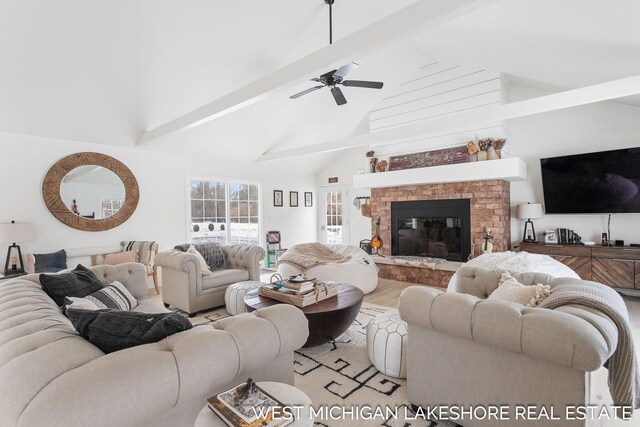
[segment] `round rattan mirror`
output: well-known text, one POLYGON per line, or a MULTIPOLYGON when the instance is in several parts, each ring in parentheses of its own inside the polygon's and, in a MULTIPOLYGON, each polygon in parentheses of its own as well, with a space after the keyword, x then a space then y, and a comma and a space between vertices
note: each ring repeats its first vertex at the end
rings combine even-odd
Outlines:
POLYGON ((45 204, 53 215, 59 220, 70 227, 85 231, 105 231, 116 227, 123 223, 132 215, 136 208, 139 200, 139 187, 135 177, 128 167, 118 160, 104 154, 89 152, 81 152, 62 158, 51 167, 44 178, 43 187, 43 196, 45 204), (111 187, 123 187, 124 191, 116 192, 109 191, 111 187), (116 182, 105 182, 105 176, 112 175, 116 182), (65 186, 63 191, 63 182, 65 186))

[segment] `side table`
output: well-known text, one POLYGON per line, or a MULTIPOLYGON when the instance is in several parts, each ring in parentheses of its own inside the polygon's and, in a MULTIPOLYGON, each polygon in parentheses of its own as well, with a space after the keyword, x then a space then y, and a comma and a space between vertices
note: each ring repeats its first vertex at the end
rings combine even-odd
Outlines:
MULTIPOLYGON (((257 382, 257 385, 263 389, 285 405, 305 406, 300 411, 300 417, 296 418, 294 422, 287 426, 298 427, 312 427, 314 421, 311 415, 310 408, 312 404, 311 400, 305 393, 293 386, 284 383, 274 382, 257 382)), ((200 412, 197 417, 194 427, 226 427, 227 425, 224 421, 205 404, 204 408, 200 412)))

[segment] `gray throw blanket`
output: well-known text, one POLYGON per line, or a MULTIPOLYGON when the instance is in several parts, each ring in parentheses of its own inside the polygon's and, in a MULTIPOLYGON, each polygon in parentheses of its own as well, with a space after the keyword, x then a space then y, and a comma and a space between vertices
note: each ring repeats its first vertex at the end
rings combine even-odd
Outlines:
POLYGON ((630 327, 627 308, 623 300, 616 292, 604 285, 594 282, 584 281, 577 279, 567 279, 553 288, 550 295, 538 307, 552 309, 565 305, 580 305, 596 309, 610 318, 615 324, 618 330, 618 340, 616 350, 605 364, 608 369, 608 384, 615 405, 629 407, 636 409, 640 407, 640 375, 638 369, 633 339, 630 327))
POLYGON ((342 263, 348 261, 351 257, 347 255, 342 255, 333 251, 320 243, 307 243, 303 244, 294 245, 281 255, 276 265, 277 266, 283 263, 289 264, 299 269, 304 272, 317 265, 332 263, 342 263))

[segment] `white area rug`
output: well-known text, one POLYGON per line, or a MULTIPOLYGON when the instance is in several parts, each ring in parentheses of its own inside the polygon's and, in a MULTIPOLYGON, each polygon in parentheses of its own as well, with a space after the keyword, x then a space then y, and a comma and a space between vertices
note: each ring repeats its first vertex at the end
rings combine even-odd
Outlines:
POLYGON ((371 304, 363 303, 357 318, 348 331, 336 340, 337 350, 329 343, 320 346, 300 349, 295 355, 295 385, 306 393, 312 401, 317 412, 319 406, 339 406, 347 408, 357 407, 362 408, 346 419, 332 419, 325 414, 325 419, 316 419, 316 426, 415 426, 436 427, 455 426, 455 423, 439 423, 422 419, 414 419, 408 407, 406 389, 406 380, 389 377, 382 374, 370 363, 366 348, 366 326, 370 319, 379 314, 397 310, 371 304), (374 412, 377 406, 387 413, 387 408, 391 411, 383 416, 363 420, 360 413, 374 412), (365 407, 370 407, 371 411, 361 411, 365 407), (409 420, 404 416, 408 410, 409 420))

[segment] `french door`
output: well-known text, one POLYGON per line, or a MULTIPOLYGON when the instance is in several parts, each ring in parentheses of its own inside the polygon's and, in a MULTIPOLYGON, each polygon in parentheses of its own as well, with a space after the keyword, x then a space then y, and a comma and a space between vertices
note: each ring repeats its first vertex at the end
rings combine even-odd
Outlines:
POLYGON ((324 186, 320 188, 320 202, 319 204, 320 212, 319 216, 320 220, 320 242, 327 244, 349 244, 348 204, 346 186, 341 185, 335 186, 324 186))

